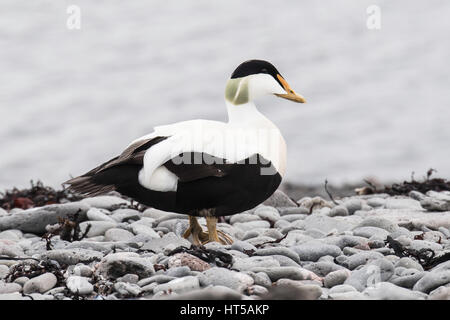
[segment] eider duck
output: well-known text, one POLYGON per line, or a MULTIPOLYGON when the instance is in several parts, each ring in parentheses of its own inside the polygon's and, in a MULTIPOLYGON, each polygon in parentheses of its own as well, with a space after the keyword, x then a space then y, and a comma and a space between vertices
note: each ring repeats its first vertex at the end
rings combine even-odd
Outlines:
POLYGON ((72 190, 90 196, 100 195, 114 190, 143 204, 161 210, 189 215, 189 226, 183 236, 188 239, 192 235, 192 242, 197 245, 214 241, 224 244, 232 244, 232 238, 215 228, 219 216, 233 215, 255 207, 271 196, 280 184, 286 168, 286 144, 278 128, 273 123, 257 110, 253 100, 268 94, 304 104, 305 99, 293 91, 285 79, 271 63, 261 60, 249 60, 239 65, 226 83, 225 94, 225 101, 228 113, 228 122, 205 120, 193 120, 155 127, 153 132, 135 140, 118 156, 82 175, 65 182, 72 190), (196 217, 205 217, 207 224, 207 232, 203 231, 196 217))

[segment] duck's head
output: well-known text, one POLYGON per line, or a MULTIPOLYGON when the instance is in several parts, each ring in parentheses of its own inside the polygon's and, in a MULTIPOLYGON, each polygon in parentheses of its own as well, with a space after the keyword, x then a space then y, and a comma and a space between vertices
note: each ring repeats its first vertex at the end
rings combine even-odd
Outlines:
POLYGON ((225 93, 225 97, 227 101, 235 105, 245 104, 263 95, 271 94, 299 103, 306 103, 305 99, 300 95, 294 92, 286 81, 272 64, 263 60, 248 60, 239 65, 232 74, 230 78, 227 82, 225 93))

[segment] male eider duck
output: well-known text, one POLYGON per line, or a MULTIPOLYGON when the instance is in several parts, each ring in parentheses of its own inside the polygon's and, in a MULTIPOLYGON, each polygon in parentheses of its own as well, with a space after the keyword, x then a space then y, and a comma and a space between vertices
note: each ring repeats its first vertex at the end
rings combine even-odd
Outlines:
POLYGON ((293 91, 287 82, 270 62, 259 60, 249 60, 239 65, 226 83, 225 100, 228 112, 228 122, 205 120, 193 120, 155 127, 153 132, 135 140, 118 156, 93 169, 85 174, 67 181, 70 189, 91 196, 103 194, 114 190, 141 203, 161 210, 189 215, 189 226, 183 236, 188 239, 192 234, 192 242, 197 245, 215 241, 224 244, 232 243, 232 238, 215 228, 219 216, 233 215, 255 207, 271 196, 280 184, 286 168, 286 144, 278 128, 268 119, 258 111, 253 101, 263 95, 270 94, 296 102, 304 103, 306 99, 293 91), (207 232, 203 231, 196 217, 206 217, 207 232))

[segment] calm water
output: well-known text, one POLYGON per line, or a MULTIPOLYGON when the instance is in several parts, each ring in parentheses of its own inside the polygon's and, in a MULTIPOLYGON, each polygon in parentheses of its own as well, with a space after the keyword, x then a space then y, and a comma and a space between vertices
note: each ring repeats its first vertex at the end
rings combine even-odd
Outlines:
POLYGON ((250 58, 266 59, 274 63, 295 90, 305 96, 309 103, 300 106, 271 96, 258 102, 260 109, 279 126, 288 144, 288 168, 286 180, 296 183, 318 183, 327 179, 332 183, 353 182, 372 175, 383 181, 408 178, 413 170, 419 178, 431 167, 436 168, 441 176, 450 178, 450 1, 319 1, 240 1, 234 0, 220 1, 81 1, 3 0, 0 6, 0 189, 28 185, 29 179, 40 179, 55 187, 68 178, 82 173, 116 155, 132 140, 151 131, 153 126, 194 118, 226 120, 223 92, 226 80, 239 63, 250 58), (74 3, 81 7, 81 30, 66 29, 67 6, 74 3), (368 30, 366 9, 371 3, 381 6, 381 30, 368 30))

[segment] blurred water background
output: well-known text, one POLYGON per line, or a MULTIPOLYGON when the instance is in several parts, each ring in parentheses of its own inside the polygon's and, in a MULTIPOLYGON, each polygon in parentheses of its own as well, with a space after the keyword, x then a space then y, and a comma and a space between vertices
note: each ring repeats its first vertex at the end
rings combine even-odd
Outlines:
POLYGON ((223 97, 225 82, 237 65, 248 58, 268 59, 276 66, 296 91, 306 97, 308 103, 300 106, 271 96, 258 102, 260 110, 279 126, 288 144, 288 168, 285 180, 292 183, 307 184, 322 183, 326 178, 333 184, 355 182, 370 176, 385 181, 407 179, 414 170, 418 178, 430 168, 436 168, 440 177, 450 178, 450 0, 344 1, 272 1, 268 0, 248 1, 229 0, 225 1, 141 1, 83 0, 57 1, 1 0, 0 8, 0 189, 28 186, 30 179, 40 179, 55 187, 68 178, 82 173, 118 154, 133 139, 149 132, 157 125, 198 118, 227 121, 223 97), (81 30, 70 30, 66 28, 67 6, 74 4, 81 8, 81 30), (366 8, 373 3, 381 8, 381 30, 368 30, 366 8))

